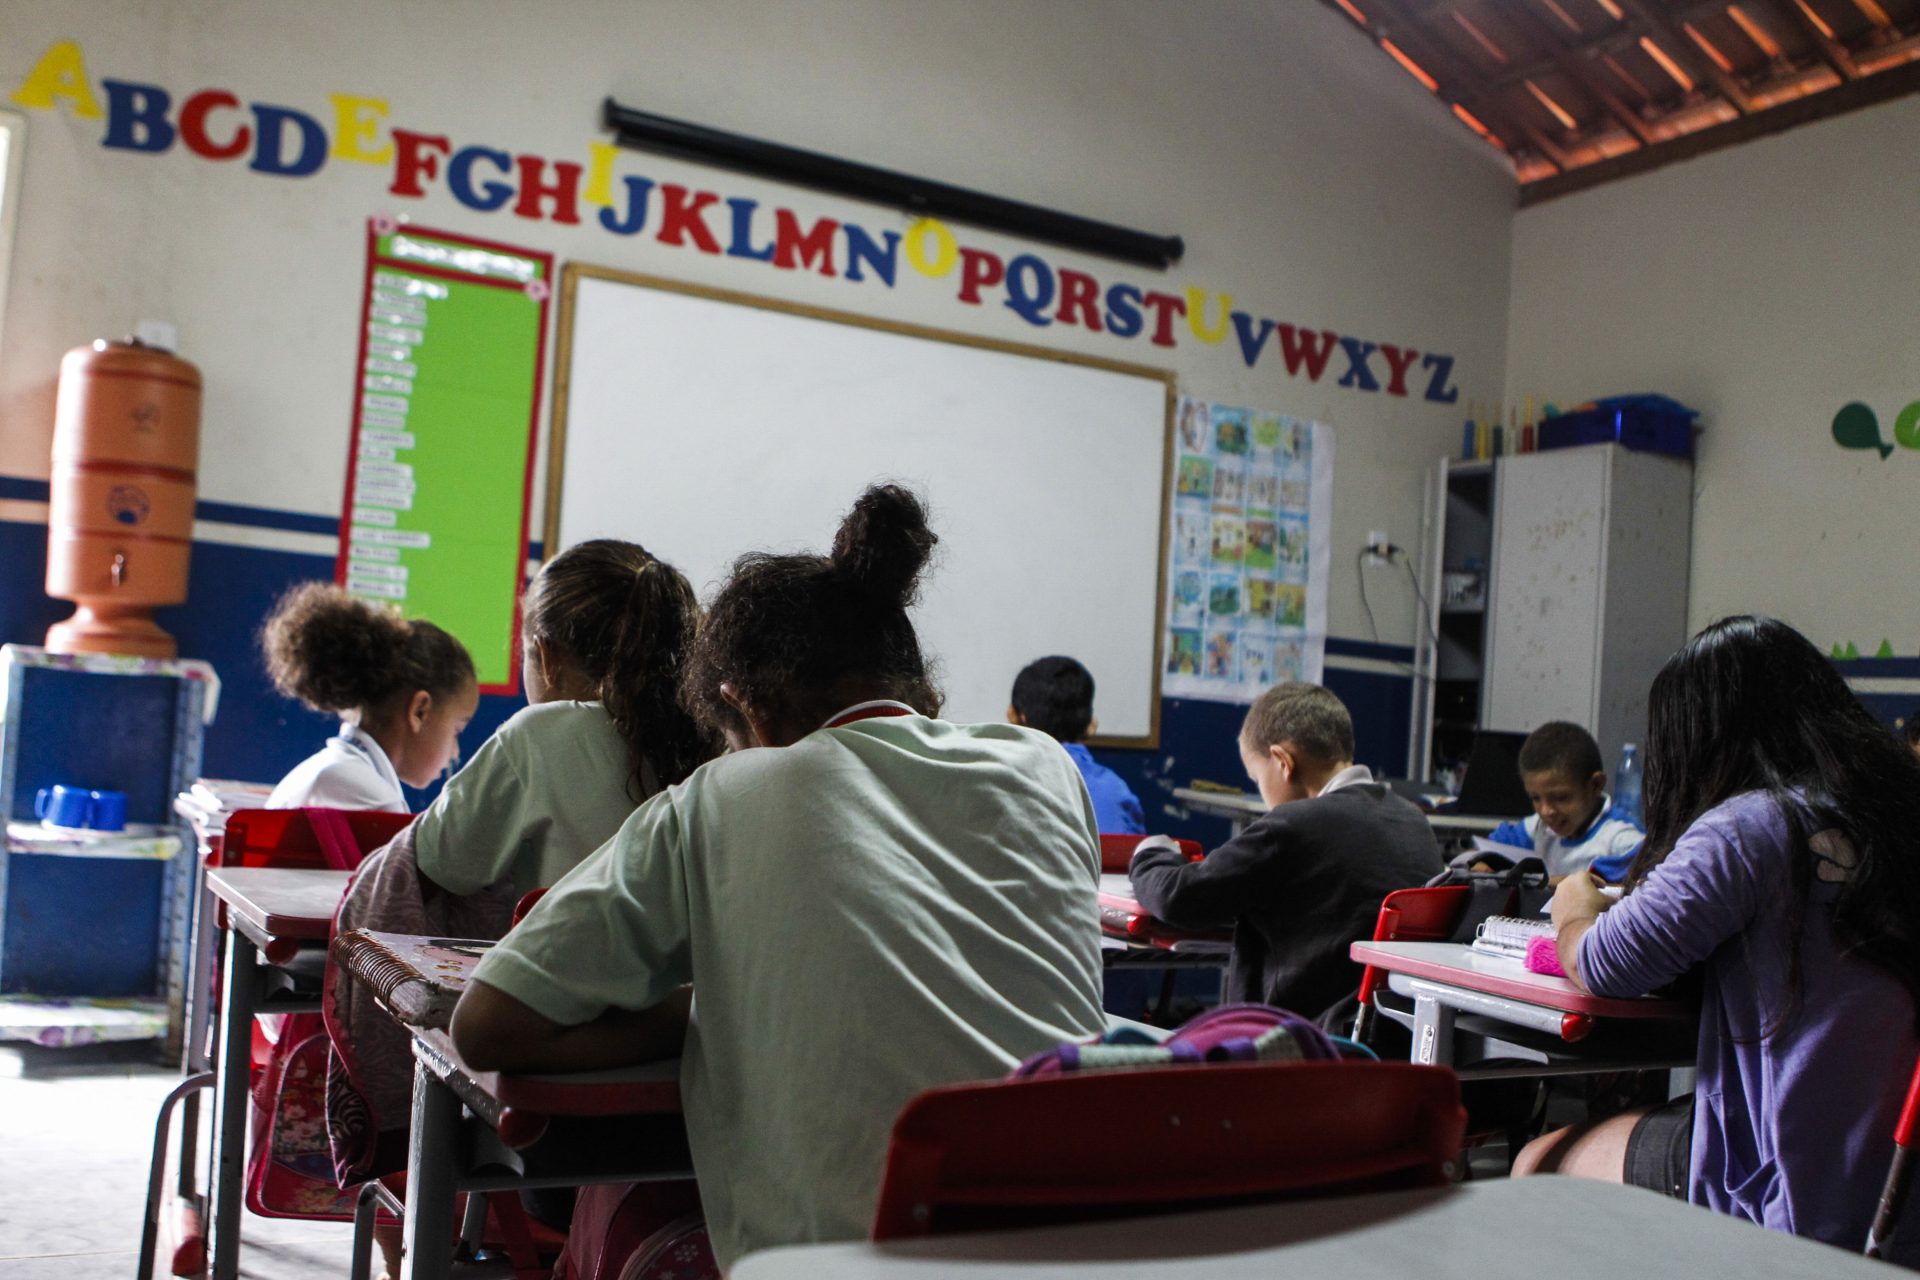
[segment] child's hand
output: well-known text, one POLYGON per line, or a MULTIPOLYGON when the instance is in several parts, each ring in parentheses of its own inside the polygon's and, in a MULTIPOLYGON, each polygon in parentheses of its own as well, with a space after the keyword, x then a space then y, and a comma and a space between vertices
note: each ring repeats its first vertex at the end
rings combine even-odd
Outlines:
POLYGON ((1560 881, 1551 902, 1551 918, 1556 931, 1563 930, 1571 923, 1594 919, 1614 903, 1614 899, 1603 892, 1601 884, 1590 873, 1570 874, 1560 881))

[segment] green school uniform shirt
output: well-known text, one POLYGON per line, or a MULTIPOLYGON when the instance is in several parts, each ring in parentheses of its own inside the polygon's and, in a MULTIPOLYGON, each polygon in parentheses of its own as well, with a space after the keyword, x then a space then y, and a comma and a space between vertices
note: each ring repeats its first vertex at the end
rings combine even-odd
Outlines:
POLYGON ((890 1127, 908 1099, 932 1085, 1003 1076, 1025 1056, 1102 1032, 1097 905, 1098 843, 1093 809, 1071 759, 1046 735, 1009 725, 965 725, 904 715, 819 730, 794 745, 725 755, 640 807, 608 846, 570 873, 475 970, 480 978, 561 1024, 580 1024, 610 1007, 644 1009, 691 981, 697 993, 680 1076, 688 1133, 713 1247, 723 1269, 748 1250, 789 1243, 863 1238, 870 1226, 890 1127))
POLYGON ((657 789, 650 768, 643 768, 641 795, 630 795, 630 751, 601 702, 558 701, 526 707, 507 720, 448 782, 433 804, 414 823, 414 848, 420 872, 449 892, 466 895, 509 876, 517 893, 551 885, 614 835, 642 798, 657 789))

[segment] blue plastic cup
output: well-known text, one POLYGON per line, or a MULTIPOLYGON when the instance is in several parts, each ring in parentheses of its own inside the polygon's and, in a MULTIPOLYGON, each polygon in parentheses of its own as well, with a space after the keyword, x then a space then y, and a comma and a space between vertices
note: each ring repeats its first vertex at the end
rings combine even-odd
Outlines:
POLYGON ((86 826, 105 831, 119 831, 124 829, 126 821, 127 798, 125 792, 114 790, 94 790, 89 793, 90 807, 86 826))
MULTIPOLYGON (((37 791, 34 809, 36 816, 51 825, 75 828, 87 826, 92 805, 92 793, 86 789, 57 784, 37 791)), ((124 799, 123 795, 121 813, 124 822, 124 799)))

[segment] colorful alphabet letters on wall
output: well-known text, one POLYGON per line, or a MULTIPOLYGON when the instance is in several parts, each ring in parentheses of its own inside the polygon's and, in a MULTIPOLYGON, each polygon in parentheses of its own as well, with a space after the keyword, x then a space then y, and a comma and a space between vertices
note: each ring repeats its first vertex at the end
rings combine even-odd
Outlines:
POLYGON ((570 225, 592 222, 611 236, 648 238, 669 247, 763 263, 775 270, 809 272, 857 286, 898 287, 901 263, 920 277, 953 282, 955 303, 975 308, 997 303, 1033 329, 1076 328, 1117 341, 1171 349, 1192 341, 1230 353, 1245 364, 1344 389, 1449 404, 1458 401, 1454 356, 1266 316, 1236 306, 1233 294, 1192 285, 1145 286, 1127 279, 1104 279, 1029 252, 1008 256, 962 242, 952 227, 935 218, 920 218, 904 231, 873 231, 841 217, 804 218, 792 209, 618 170, 633 155, 605 141, 587 141, 582 161, 516 153, 436 131, 389 125, 390 103, 385 97, 332 93, 324 113, 259 101, 217 87, 182 93, 144 80, 91 79, 79 42, 66 41, 48 48, 10 98, 18 106, 102 122, 101 147, 131 155, 191 155, 206 162, 234 163, 269 178, 313 178, 334 162, 388 166, 390 195, 408 201, 440 188, 469 211, 570 225))

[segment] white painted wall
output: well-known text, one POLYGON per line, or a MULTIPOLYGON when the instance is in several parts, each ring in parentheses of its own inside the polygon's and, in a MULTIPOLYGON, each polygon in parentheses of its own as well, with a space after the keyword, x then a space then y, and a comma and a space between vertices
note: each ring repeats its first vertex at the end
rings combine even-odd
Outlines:
MULTIPOLYGON (((1188 257, 1160 283, 1227 290, 1252 313, 1455 355, 1463 401, 1502 388, 1512 181, 1504 163, 1331 9, 1305 0, 1213 0, 1177 5, 1138 0, 813 0, 801 6, 730 0, 577 0, 561 6, 490 0, 266 6, 229 0, 11 0, 0 58, 0 93, 11 93, 53 42, 80 40, 90 77, 159 83, 180 98, 206 86, 307 112, 333 127, 329 93, 389 99, 393 126, 584 163, 606 93, 638 107, 1187 238, 1188 257)), ((1334 368, 1320 384, 1287 378, 1275 351, 1249 371, 1233 348, 1185 339, 1175 352, 1060 327, 1036 331, 1002 308, 957 306, 952 283, 903 274, 899 289, 872 289, 611 235, 588 221, 576 228, 466 210, 439 186, 422 201, 389 196, 390 166, 334 161, 311 179, 271 178, 174 150, 153 156, 101 148, 102 121, 30 110, 18 243, 0 340, 0 474, 44 476, 56 369, 64 349, 148 318, 171 320, 206 379, 202 497, 305 512, 335 514, 344 472, 366 216, 388 212, 577 259, 1174 367, 1192 393, 1327 421, 1339 430, 1331 631, 1366 638, 1349 548, 1376 526, 1411 547, 1418 531, 1421 474, 1430 458, 1454 445, 1464 409, 1339 389, 1334 368)), ((788 205, 806 217, 846 215, 874 230, 905 227, 900 215, 632 153, 619 169, 788 205)), ((1376 575, 1371 593, 1384 640, 1410 642, 1414 616, 1403 580, 1376 575)), ((1037 246, 1050 261, 1152 285, 1156 275, 1037 246)), ((966 229, 963 240, 1011 253, 1028 246, 966 229)))
POLYGON ((1567 401, 1640 390, 1665 392, 1702 411, 1706 430, 1699 443, 1689 618, 1693 630, 1731 612, 1760 611, 1786 618, 1823 646, 1851 640, 1867 654, 1886 637, 1903 656, 1920 650, 1920 631, 1905 566, 1920 478, 1920 451, 1846 452, 1830 438, 1833 414, 1850 400, 1873 406, 1888 441, 1899 409, 1920 397, 1920 189, 1914 182, 1913 157, 1920 152, 1920 100, 1909 97, 1524 210, 1515 222, 1508 398, 1532 391, 1567 401))

